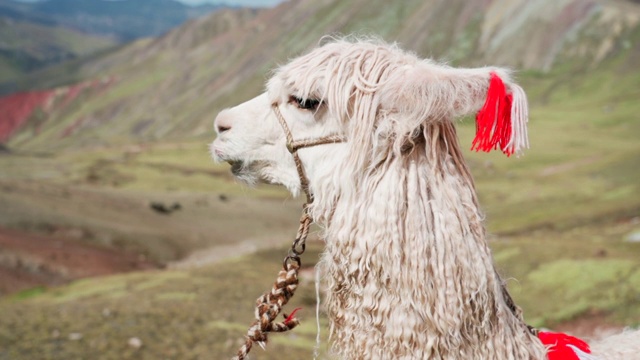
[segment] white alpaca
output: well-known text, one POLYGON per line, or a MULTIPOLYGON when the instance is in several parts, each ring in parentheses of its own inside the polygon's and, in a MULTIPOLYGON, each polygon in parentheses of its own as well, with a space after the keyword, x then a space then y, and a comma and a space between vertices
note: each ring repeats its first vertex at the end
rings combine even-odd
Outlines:
MULTIPOLYGON (((517 152, 527 145, 523 127, 526 119, 526 104, 520 88, 512 82, 507 71, 496 68, 456 69, 418 58, 391 45, 373 42, 351 42, 340 40, 322 46, 278 69, 264 94, 219 114, 215 123, 219 135, 210 148, 216 159, 230 162, 235 175, 247 182, 265 181, 284 185, 295 195, 301 192, 301 183, 294 161, 285 144, 285 135, 271 106, 276 104, 295 139, 315 139, 331 135, 343 136, 346 141, 302 149, 299 153, 314 199, 310 209, 313 219, 322 227, 327 246, 321 263, 328 283, 326 305, 331 324, 333 354, 340 359, 545 359, 546 349, 537 337, 529 332, 519 313, 511 310, 501 282, 495 271, 472 180, 460 153, 453 122, 459 116, 475 113, 483 107, 492 73, 503 80, 517 110, 511 136, 496 145, 508 152, 517 152)), ((592 351, 602 359, 639 359, 640 337, 639 332, 629 332, 602 346, 594 345, 592 351)))

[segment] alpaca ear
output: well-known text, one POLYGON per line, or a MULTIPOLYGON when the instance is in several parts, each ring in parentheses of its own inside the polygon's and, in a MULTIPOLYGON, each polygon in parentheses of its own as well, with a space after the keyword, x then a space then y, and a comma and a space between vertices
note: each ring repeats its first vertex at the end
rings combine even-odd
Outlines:
POLYGON ((528 115, 528 107, 526 95, 521 87, 512 81, 507 70, 496 68, 461 69, 447 68, 447 76, 452 83, 456 93, 454 107, 456 115, 467 115, 475 113, 476 123, 476 134, 472 144, 471 150, 488 152, 492 150, 499 149, 508 156, 522 153, 524 149, 529 147, 527 131, 528 115))
POLYGON ((507 156, 514 154, 520 155, 525 148, 529 147, 527 130, 528 114, 528 107, 526 95, 521 87, 514 83, 507 86, 497 72, 491 70, 484 104, 476 115, 476 135, 472 144, 472 150, 488 152, 499 147, 507 156))
MULTIPOLYGON (((409 68, 390 83, 388 97, 398 112, 403 113, 409 118, 422 122, 429 122, 446 120, 451 121, 459 117, 472 114, 476 114, 476 135, 472 145, 472 150, 488 152, 495 149, 501 149, 506 155, 519 154, 529 145, 527 135, 528 110, 526 95, 521 87, 511 81, 508 70, 493 67, 462 69, 439 65, 429 62, 424 62, 417 66, 409 68)), ((412 127, 418 125, 413 122, 412 127)))

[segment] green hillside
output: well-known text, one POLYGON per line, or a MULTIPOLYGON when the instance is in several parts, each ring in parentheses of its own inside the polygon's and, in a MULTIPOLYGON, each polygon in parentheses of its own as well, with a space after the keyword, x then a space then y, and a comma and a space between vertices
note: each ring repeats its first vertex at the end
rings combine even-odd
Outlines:
MULTIPOLYGON (((173 0, 138 0, 118 1, 52 0, 29 3, 18 2, 11 0, 0 0, 0 94, 36 89, 44 89, 51 79, 43 80, 43 77, 50 77, 54 73, 56 78, 65 76, 59 73, 61 68, 50 69, 44 74, 36 71, 70 60, 92 61, 85 56, 102 53, 115 47, 140 38, 158 36, 192 19, 200 17, 221 7, 212 5, 189 6, 173 0)), ((82 80, 82 75, 75 74, 66 79, 82 80)))
MULTIPOLYGON (((53 150, 75 146, 79 143, 106 144, 126 142, 198 137, 203 139, 211 135, 211 117, 221 109, 261 92, 267 72, 275 65, 313 46, 326 34, 347 33, 375 34, 389 41, 396 41, 422 55, 446 60, 457 65, 506 65, 551 79, 558 78, 550 71, 556 69, 567 77, 582 77, 612 58, 629 64, 609 65, 611 74, 623 78, 625 69, 633 66, 638 47, 638 5, 620 1, 601 3, 578 0, 568 1, 562 5, 549 0, 549 7, 527 2, 504 10, 501 4, 459 1, 443 3, 417 1, 405 1, 392 4, 372 3, 363 0, 347 2, 335 0, 327 3, 301 1, 256 13, 249 11, 220 11, 191 23, 156 40, 139 41, 119 51, 94 60, 55 70, 56 86, 107 75, 119 80, 107 94, 82 98, 82 105, 47 114, 47 121, 36 137, 29 131, 9 142, 9 146, 28 149, 53 150), (81 118, 92 119, 71 137, 60 138, 61 131, 81 118), (545 31, 529 31, 530 27, 545 31)), ((531 89, 532 99, 536 101, 541 90, 531 89)), ((49 76, 42 74, 42 82, 49 76)))
POLYGON ((79 32, 64 28, 33 23, 11 19, 0 15, 0 84, 2 88, 9 89, 16 87, 16 82, 20 81, 25 74, 52 64, 94 53, 100 50, 110 48, 116 45, 116 41, 107 37, 87 35, 79 32))
POLYGON ((21 2, 13 0, 0 0, 0 15, 17 21, 74 29, 86 34, 93 34, 112 38, 124 42, 144 37, 158 36, 190 19, 204 15, 222 6, 219 5, 204 4, 196 6, 192 6, 173 0, 134 0, 120 1, 98 0, 89 1, 81 0, 54 0, 21 2))

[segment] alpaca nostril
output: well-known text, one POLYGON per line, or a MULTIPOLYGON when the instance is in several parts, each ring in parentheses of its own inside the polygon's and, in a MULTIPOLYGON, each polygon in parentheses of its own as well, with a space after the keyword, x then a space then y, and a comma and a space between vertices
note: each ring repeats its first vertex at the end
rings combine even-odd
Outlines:
POLYGON ((218 133, 219 134, 221 134, 228 131, 232 128, 233 117, 229 110, 222 110, 224 111, 220 112, 214 121, 214 125, 215 129, 218 133))

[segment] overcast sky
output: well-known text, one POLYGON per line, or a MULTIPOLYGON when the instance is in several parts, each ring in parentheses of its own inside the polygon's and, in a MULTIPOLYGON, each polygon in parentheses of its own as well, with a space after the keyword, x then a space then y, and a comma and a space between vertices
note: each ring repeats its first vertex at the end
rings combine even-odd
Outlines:
POLYGON ((283 1, 284 0, 177 0, 187 4, 196 5, 206 3, 218 4, 223 3, 230 5, 250 6, 255 7, 266 7, 273 6, 283 1))
MULTIPOLYGON (((186 4, 197 5, 206 3, 215 4, 225 4, 235 6, 267 7, 273 6, 283 1, 284 0, 176 0, 186 4)), ((34 2, 41 1, 43 0, 16 0, 23 2, 34 2)), ((91 1, 93 0, 86 0, 91 1)))

